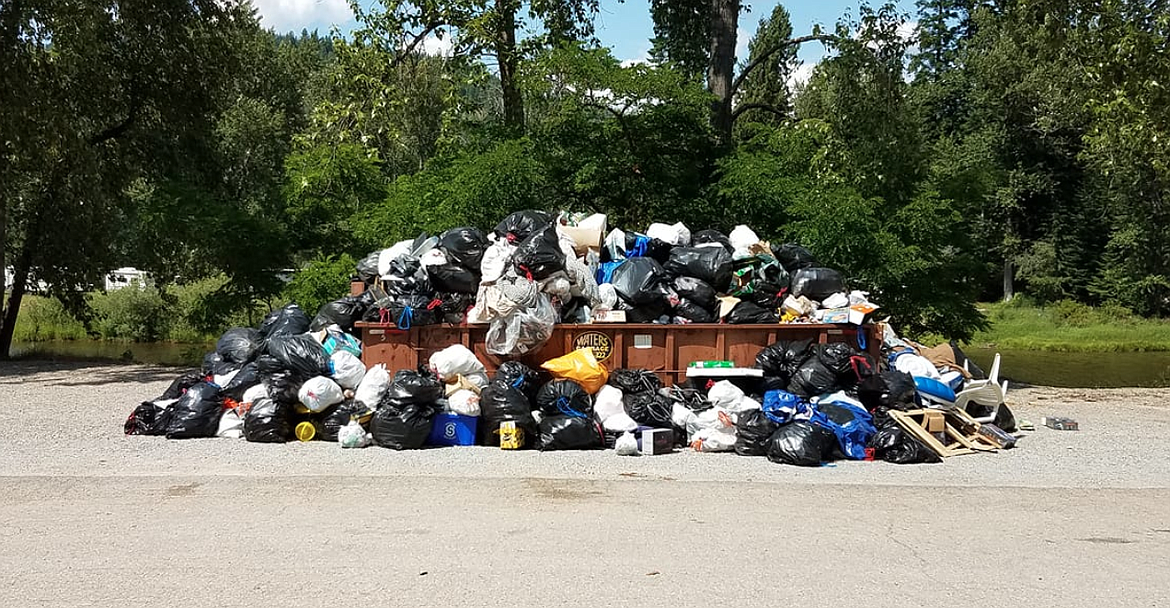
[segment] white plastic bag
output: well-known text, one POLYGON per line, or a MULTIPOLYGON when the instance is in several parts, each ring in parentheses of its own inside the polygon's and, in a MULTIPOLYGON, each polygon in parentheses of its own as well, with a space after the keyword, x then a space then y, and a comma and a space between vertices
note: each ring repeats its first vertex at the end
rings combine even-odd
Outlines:
POLYGON ((722 380, 714 384, 708 393, 708 400, 712 405, 734 411, 741 400, 745 398, 745 394, 741 389, 731 382, 726 380, 722 380))
POLYGON ((734 415, 734 418, 737 422, 739 415, 749 411, 762 409, 761 403, 749 397, 745 397, 741 399, 732 407, 727 407, 728 411, 734 415))
POLYGON ((596 393, 594 403, 594 411, 597 418, 604 425, 607 420, 612 416, 625 413, 623 402, 623 392, 619 388, 606 384, 596 393))
POLYGON ((893 366, 899 371, 915 376, 924 377, 941 380, 941 375, 935 365, 925 358, 921 356, 911 353, 897 355, 893 366))
POLYGON ((379 252, 378 267, 379 276, 384 276, 389 273, 391 262, 398 257, 409 255, 412 251, 413 241, 401 241, 390 247, 379 252))
POLYGON ((557 313, 546 296, 538 295, 536 305, 529 308, 516 309, 511 314, 493 321, 487 333, 486 342, 488 354, 504 356, 519 356, 539 349, 551 337, 557 318, 557 313))
POLYGON ((746 250, 759 243, 760 239, 750 228, 744 225, 737 225, 729 235, 729 240, 734 250, 746 250))
POLYGON ((343 392, 340 386, 330 378, 323 376, 317 376, 306 381, 299 390, 298 395, 300 402, 311 412, 321 412, 336 404, 341 403, 344 399, 343 392))
POLYGON ((216 436, 222 438, 227 438, 238 439, 243 437, 243 421, 235 409, 227 409, 221 416, 218 429, 216 436))
POLYGON ((250 387, 242 394, 242 403, 255 403, 257 399, 269 397, 268 391, 266 386, 262 383, 250 387))
POLYGON ((562 273, 550 277, 541 282, 543 292, 556 297, 564 301, 568 301, 572 296, 572 284, 568 278, 562 273))
POLYGON ((637 429, 638 425, 636 421, 623 411, 623 412, 612 415, 606 419, 603 425, 604 430, 611 432, 615 432, 632 431, 637 429))
POLYGON ((369 445, 371 441, 371 437, 365 430, 358 421, 351 419, 347 424, 341 427, 338 431, 338 442, 342 448, 363 448, 369 445))
POLYGON ((224 374, 213 375, 213 383, 220 387, 224 387, 228 385, 241 370, 237 369, 224 374))
POLYGON ((673 225, 668 225, 661 223, 657 223, 651 224, 646 233, 646 236, 664 241, 673 246, 690 246, 691 232, 683 223, 680 222, 673 225))
POLYGON ((425 267, 438 266, 443 266, 448 264, 448 260, 445 254, 440 250, 436 248, 428 251, 420 258, 421 265, 425 267))
POLYGON ((632 432, 625 432, 615 441, 615 452, 621 456, 640 456, 637 439, 632 432))
POLYGON ((472 391, 463 389, 455 392, 447 398, 448 406, 448 410, 452 413, 460 415, 477 417, 481 415, 480 397, 472 391))
POLYGON ((481 262, 481 283, 490 284, 498 280, 508 268, 508 264, 517 248, 503 239, 498 239, 486 249, 481 262))
POLYGON ((599 310, 612 310, 617 306, 618 296, 616 289, 612 284, 608 283, 598 284, 598 294, 600 302, 596 307, 599 310))
POLYGON ((692 439, 692 448, 700 452, 724 452, 734 449, 737 437, 736 429, 733 425, 729 427, 723 427, 703 429, 696 433, 692 439))
POLYGON ((734 432, 734 416, 726 410, 720 407, 713 407, 711 408, 690 416, 685 421, 685 426, 687 430, 689 441, 693 442, 699 432, 704 430, 723 429, 729 428, 734 432))
POLYGON ((461 344, 456 344, 431 354, 429 361, 430 369, 444 382, 454 380, 459 374, 469 378, 474 374, 480 374, 485 373, 486 369, 471 350, 461 344))
POLYGON ((358 357, 347 351, 340 350, 333 353, 330 359, 330 365, 333 372, 331 377, 344 389, 356 389, 360 384, 366 373, 366 368, 358 357))
POLYGON ((373 367, 369 368, 355 392, 355 400, 370 409, 377 408, 390 383, 390 377, 384 364, 379 364, 373 367))
POLYGON ((850 298, 844 293, 834 293, 823 300, 821 304, 823 308, 829 309, 844 308, 850 306, 850 298))

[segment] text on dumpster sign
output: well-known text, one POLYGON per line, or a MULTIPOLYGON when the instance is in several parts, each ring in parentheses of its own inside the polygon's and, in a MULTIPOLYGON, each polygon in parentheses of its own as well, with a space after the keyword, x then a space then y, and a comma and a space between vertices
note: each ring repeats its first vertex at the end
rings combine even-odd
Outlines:
POLYGON ((588 331, 577 335, 574 339, 573 345, 573 349, 576 350, 587 348, 591 349, 596 360, 603 361, 607 359, 612 355, 613 345, 611 338, 607 335, 603 333, 595 331, 588 331))

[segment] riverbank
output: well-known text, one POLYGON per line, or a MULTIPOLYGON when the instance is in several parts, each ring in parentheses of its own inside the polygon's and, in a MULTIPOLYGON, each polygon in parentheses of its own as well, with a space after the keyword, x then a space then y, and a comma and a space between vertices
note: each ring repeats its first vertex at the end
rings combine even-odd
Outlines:
POLYGON ((980 304, 990 323, 989 330, 977 332, 966 345, 971 347, 1023 351, 1082 353, 1149 352, 1170 352, 1170 320, 1140 318, 1122 308, 1112 307, 1095 308, 1072 302, 1064 302, 1042 307, 1032 305, 1022 298, 1010 303, 994 303, 980 304))

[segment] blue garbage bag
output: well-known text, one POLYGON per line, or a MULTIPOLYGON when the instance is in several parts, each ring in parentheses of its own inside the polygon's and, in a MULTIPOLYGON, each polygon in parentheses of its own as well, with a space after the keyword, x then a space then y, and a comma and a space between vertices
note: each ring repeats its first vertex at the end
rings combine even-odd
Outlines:
POLYGON ((813 424, 831 431, 836 435, 841 451, 845 458, 855 460, 864 460, 866 447, 871 437, 877 432, 871 414, 864 409, 851 404, 840 402, 825 402, 816 404, 811 420, 813 424))
POLYGON ((812 409, 810 405, 795 395, 785 391, 773 390, 766 392, 762 406, 763 412, 769 419, 778 424, 785 424, 794 420, 808 420, 812 414, 812 409))

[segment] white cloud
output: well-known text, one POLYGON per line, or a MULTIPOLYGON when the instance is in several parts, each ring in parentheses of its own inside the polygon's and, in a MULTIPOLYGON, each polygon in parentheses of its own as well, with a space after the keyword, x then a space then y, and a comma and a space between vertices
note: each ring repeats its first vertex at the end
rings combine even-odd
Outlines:
POLYGON ((796 68, 790 75, 787 84, 790 91, 794 91, 797 87, 805 84, 810 80, 815 69, 819 62, 805 62, 796 68))
POLYGON ((351 20, 353 16, 347 0, 252 0, 260 15, 262 25, 280 32, 289 31, 299 31, 304 28, 314 29, 321 25, 329 26, 351 20))
POLYGON ((748 58, 749 54, 748 46, 754 34, 746 29, 738 27, 736 35, 736 46, 735 50, 737 62, 746 62, 748 58))

